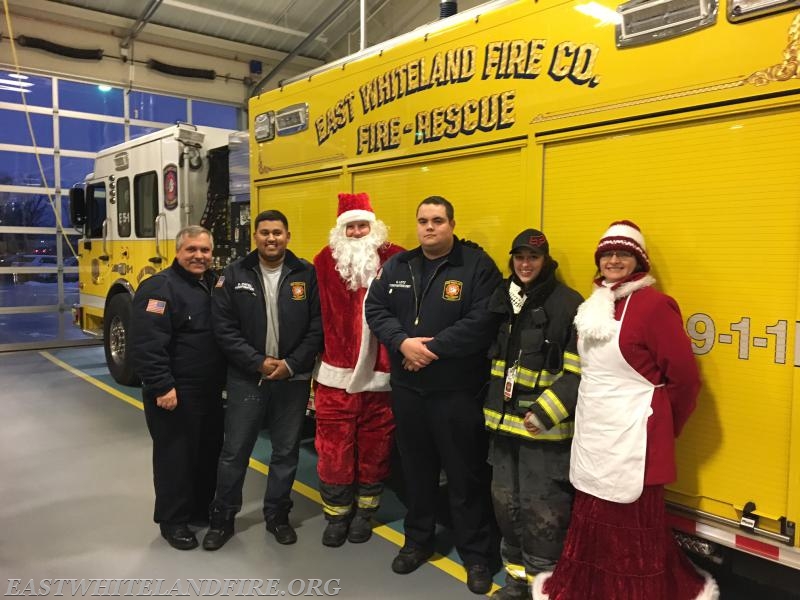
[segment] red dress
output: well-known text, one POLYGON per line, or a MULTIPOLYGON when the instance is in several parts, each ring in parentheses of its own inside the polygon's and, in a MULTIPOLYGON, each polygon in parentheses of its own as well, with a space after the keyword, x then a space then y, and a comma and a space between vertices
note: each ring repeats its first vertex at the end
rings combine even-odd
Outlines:
MULTIPOLYGON (((694 407, 699 385, 697 368, 676 302, 649 286, 655 281, 642 273, 610 289, 599 290, 588 300, 576 319, 579 334, 587 345, 603 347, 620 358, 620 386, 625 387, 623 373, 626 368, 646 386, 653 385, 641 433, 644 443, 641 460, 626 461, 624 456, 617 458, 621 471, 614 470, 593 481, 591 472, 584 478, 576 467, 571 474, 577 490, 570 527, 563 552, 554 572, 538 576, 534 582, 534 598, 557 600, 606 598, 632 600, 687 600, 718 597, 718 589, 712 578, 697 571, 678 547, 666 522, 663 485, 675 479, 674 441, 694 407), (606 300, 614 305, 614 322, 607 321, 611 312, 602 306, 606 300), (620 480, 621 492, 606 485, 606 479, 620 480), (625 501, 613 501, 615 494, 624 497, 625 501), (633 484, 625 490, 626 478, 633 484)), ((588 389, 579 398, 573 454, 573 468, 591 442, 588 434, 581 440, 579 423, 581 402, 589 402, 592 397, 588 389)), ((581 356, 583 373, 602 372, 607 365, 588 364, 597 354, 588 350, 581 356)))

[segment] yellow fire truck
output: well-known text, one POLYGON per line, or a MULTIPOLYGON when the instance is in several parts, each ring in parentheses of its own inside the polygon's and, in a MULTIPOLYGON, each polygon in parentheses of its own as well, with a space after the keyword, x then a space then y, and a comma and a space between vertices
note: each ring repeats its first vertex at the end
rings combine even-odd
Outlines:
POLYGON ((310 259, 324 244, 335 217, 337 191, 369 192, 378 215, 390 225, 393 242, 415 247, 414 209, 426 195, 444 195, 456 205, 456 234, 480 243, 503 267, 510 238, 526 226, 544 228, 567 283, 588 295, 594 273, 593 252, 600 235, 612 220, 631 219, 644 229, 659 286, 680 302, 705 383, 696 411, 679 441, 679 479, 667 492, 678 537, 701 552, 742 558, 743 552, 800 569, 795 523, 800 516, 800 368, 800 212, 800 12, 797 0, 638 0, 617 4, 610 0, 497 0, 447 18, 308 73, 250 100, 252 200, 259 210, 278 208, 289 216, 293 251, 310 259))
POLYGON ((73 309, 76 324, 89 335, 103 336, 107 365, 116 382, 128 385, 139 383, 125 349, 130 316, 132 296, 141 280, 170 265, 174 257, 176 235, 181 228, 190 224, 200 224, 211 230, 215 240, 214 263, 218 268, 249 249, 249 203, 229 203, 229 154, 238 134, 225 129, 179 124, 98 152, 93 171, 81 185, 69 190, 72 223, 83 230, 83 236, 79 243, 79 302, 73 309), (232 225, 230 219, 232 206, 236 208, 232 225))

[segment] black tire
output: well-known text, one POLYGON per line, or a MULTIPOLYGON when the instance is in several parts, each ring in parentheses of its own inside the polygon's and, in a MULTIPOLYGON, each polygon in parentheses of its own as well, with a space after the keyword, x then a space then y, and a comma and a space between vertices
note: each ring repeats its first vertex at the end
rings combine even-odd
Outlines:
POLYGON ((132 301, 128 293, 121 293, 112 297, 107 306, 104 317, 104 346, 106 362, 110 373, 115 381, 123 385, 138 386, 140 382, 134 371, 133 365, 128 350, 128 346, 132 308, 132 301))

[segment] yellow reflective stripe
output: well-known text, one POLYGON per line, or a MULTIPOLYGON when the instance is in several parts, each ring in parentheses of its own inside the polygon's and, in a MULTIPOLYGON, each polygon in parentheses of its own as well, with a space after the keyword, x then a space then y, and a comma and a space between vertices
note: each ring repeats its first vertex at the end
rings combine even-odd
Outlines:
MULTIPOLYGON (((515 380, 516 384, 532 389, 538 384, 539 387, 549 387, 562 376, 563 371, 556 373, 552 373, 546 370, 541 372, 532 370, 518 365, 515 380)), ((491 376, 501 378, 505 377, 505 368, 506 364, 504 360, 493 359, 491 369, 491 376)), ((580 371, 579 365, 577 373, 581 372, 580 371)))
POLYGON ((503 360, 493 359, 491 367, 491 376, 499 377, 503 378, 505 371, 505 361, 503 360))
POLYGON ((527 575, 524 566, 507 562, 505 564, 505 571, 513 578, 517 580, 523 581, 527 581, 527 575))
POLYGON ((333 516, 341 516, 349 514, 352 509, 352 505, 341 506, 329 505, 323 501, 323 511, 327 514, 333 516))
POLYGON ((552 386, 561 376, 563 374, 563 370, 557 373, 552 373, 548 371, 543 371, 539 381, 539 386, 544 388, 552 386))
POLYGON ((530 439, 545 441, 549 441, 569 439, 573 436, 574 430, 574 424, 572 421, 562 422, 550 429, 540 433, 533 435, 525 429, 523 419, 517 416, 508 414, 503 415, 488 408, 484 408, 485 426, 492 431, 498 431, 530 439))
POLYGON ((380 496, 358 496, 358 507, 364 509, 371 509, 379 507, 380 496))
POLYGON ((556 394, 551 389, 547 389, 539 396, 538 403, 548 415, 553 422, 559 423, 569 416, 567 410, 556 394))
POLYGON ((516 377, 516 382, 527 387, 532 388, 536 385, 537 380, 539 372, 519 366, 517 370, 516 377))
POLYGON ((572 372, 576 374, 580 375, 581 371, 580 364, 580 359, 578 355, 573 353, 567 352, 565 351, 563 354, 564 370, 572 372))

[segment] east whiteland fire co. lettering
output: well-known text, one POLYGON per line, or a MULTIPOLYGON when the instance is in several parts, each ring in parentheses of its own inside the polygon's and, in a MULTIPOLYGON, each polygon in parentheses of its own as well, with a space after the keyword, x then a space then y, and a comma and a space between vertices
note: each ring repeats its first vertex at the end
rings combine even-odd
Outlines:
MULTIPOLYGON (((475 45, 466 45, 411 60, 371 78, 324 110, 314 121, 318 146, 323 144, 356 120, 358 110, 364 116, 407 96, 441 86, 458 86, 462 91, 470 88, 467 84, 477 76, 478 80, 512 80, 531 81, 545 75, 554 81, 595 88, 601 81, 596 71, 599 47, 593 44, 564 41, 550 47, 547 39, 532 38, 490 41, 480 50, 475 45)), ((406 120, 398 115, 361 124, 355 129, 357 154, 374 153, 397 148, 408 138, 406 143, 417 145, 454 137, 509 128, 516 124, 516 98, 519 91, 518 86, 496 93, 456 98, 449 104, 425 108, 406 120)))

